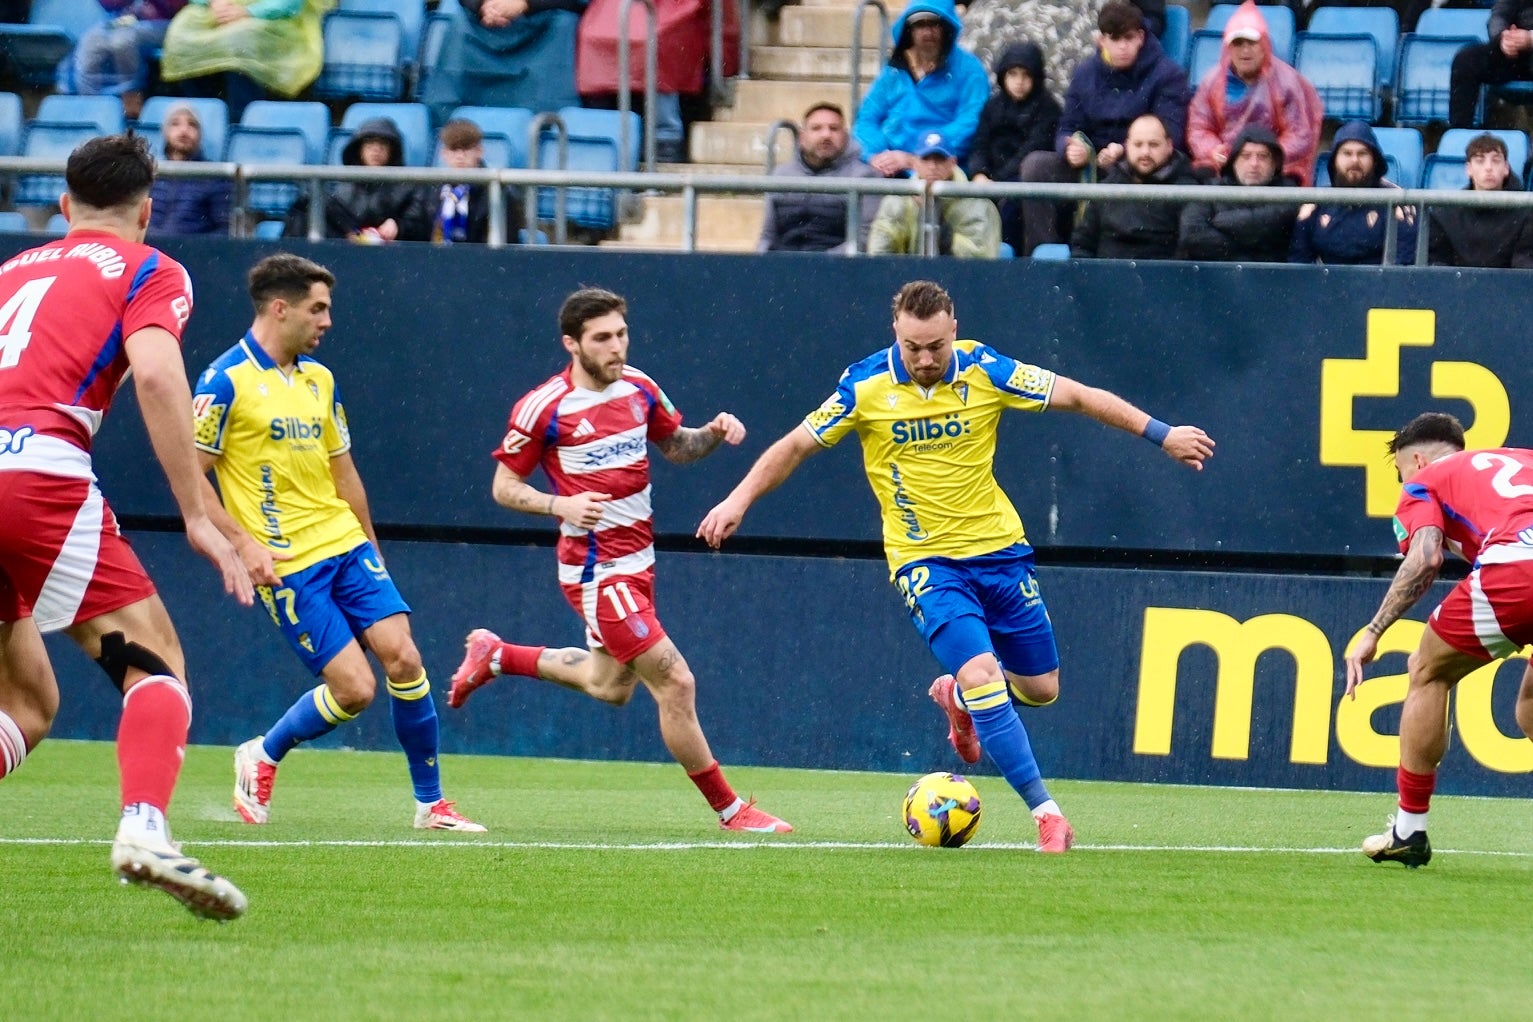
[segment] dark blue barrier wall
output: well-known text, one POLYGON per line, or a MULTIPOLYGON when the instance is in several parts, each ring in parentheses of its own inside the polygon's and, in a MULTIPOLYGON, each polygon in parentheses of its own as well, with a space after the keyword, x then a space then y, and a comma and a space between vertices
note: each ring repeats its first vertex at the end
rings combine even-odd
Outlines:
MULTIPOLYGON (((500 440, 511 401, 565 364, 554 321, 560 300, 575 286, 599 283, 631 297, 632 362, 657 377, 695 424, 721 408, 737 412, 752 431, 744 447, 686 469, 656 467, 657 519, 661 532, 689 536, 703 513, 732 487, 757 453, 829 394, 845 364, 891 342, 889 299, 902 282, 924 274, 942 281, 956 296, 960 333, 1129 397, 1164 420, 1200 423, 1220 442, 1219 456, 1200 476, 1178 469, 1143 444, 1069 415, 1012 416, 996 467, 1038 545, 1317 554, 1392 553, 1388 522, 1365 514, 1365 469, 1371 472, 1376 515, 1388 518, 1395 484, 1382 456, 1382 437, 1423 407, 1442 407, 1481 423, 1477 443, 1531 442, 1523 414, 1505 395, 1523 390, 1525 340, 1519 317, 1484 312, 1533 304, 1533 275, 1509 272, 1006 262, 981 265, 913 260, 647 256, 587 252, 367 249, 332 244, 315 250, 339 275, 335 328, 318 354, 338 372, 354 426, 356 453, 381 523, 526 529, 545 523, 505 514, 489 500, 490 449, 500 440), (1371 317, 1370 309, 1424 310, 1371 317)), ((763 501, 745 524, 745 536, 877 539, 877 525, 852 444, 811 461, 787 488, 763 501)), ((186 354, 195 370, 224 350, 249 325, 242 276, 263 246, 189 238, 169 247, 191 267, 199 289, 186 354)), ((130 412, 105 432, 98 461, 106 490, 121 514, 169 513, 164 483, 141 469, 147 448, 130 412)))
MULTIPOLYGON (((1387 790, 1393 788, 1401 678, 1369 680, 1356 703, 1342 699, 1343 646, 1371 616, 1385 588, 1384 581, 1183 572, 1045 567, 1040 574, 1061 644, 1063 697, 1053 707, 1023 711, 1048 776, 1173 782, 1387 790)), ((961 766, 945 743, 946 723, 924 694, 935 667, 878 563, 864 560, 662 554, 658 595, 663 618, 699 678, 699 713, 721 762, 921 772, 961 766)), ((617 710, 542 682, 504 679, 477 693, 464 711, 447 710, 441 698, 468 628, 484 624, 517 641, 579 645, 583 629, 557 593, 550 549, 395 542, 386 546, 391 568, 414 611, 414 627, 439 695, 445 751, 593 758, 666 759, 648 696, 617 710)), ((150 534, 136 543, 184 633, 196 699, 193 741, 233 744, 268 726, 311 684, 259 608, 242 613, 216 591, 213 574, 174 536, 150 534)), ((1438 785, 1445 793, 1522 794, 1533 751, 1514 724, 1513 709, 1521 662, 1460 685, 1454 742, 1438 785)), ((65 700, 55 734, 100 739, 112 735, 118 700, 98 671, 62 640, 50 640, 64 679, 65 700)), ((378 705, 325 743, 388 749, 393 743, 386 706, 378 705)), ((1413 647, 1421 626, 1404 622, 1385 639, 1396 648, 1413 647)), ((1386 656, 1381 672, 1403 673, 1404 654, 1386 656)))

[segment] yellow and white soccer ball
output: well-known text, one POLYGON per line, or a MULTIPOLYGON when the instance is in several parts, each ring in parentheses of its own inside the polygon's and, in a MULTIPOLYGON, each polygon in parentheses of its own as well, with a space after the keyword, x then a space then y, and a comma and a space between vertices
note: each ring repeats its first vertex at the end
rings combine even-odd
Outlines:
POLYGON ((911 786, 904 799, 903 814, 907 831, 919 845, 934 847, 960 847, 970 840, 978 830, 981 816, 981 801, 975 786, 965 776, 944 772, 933 772, 922 777, 911 786))

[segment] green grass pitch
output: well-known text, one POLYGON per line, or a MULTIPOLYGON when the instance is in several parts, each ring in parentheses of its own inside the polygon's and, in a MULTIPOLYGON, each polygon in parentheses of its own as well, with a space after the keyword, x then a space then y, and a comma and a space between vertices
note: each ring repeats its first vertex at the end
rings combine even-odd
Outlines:
POLYGON ((1065 856, 1037 856, 1026 810, 998 777, 975 779, 986 804, 976 844, 957 850, 916 848, 903 834, 898 809, 912 775, 731 768, 732 782, 798 827, 781 839, 721 833, 677 766, 451 756, 443 766, 449 793, 488 835, 414 832, 403 760, 394 754, 299 750, 282 767, 269 826, 242 826, 229 805, 230 749, 192 747, 172 814, 175 837, 248 893, 247 917, 223 926, 198 921, 161 893, 116 885, 106 863, 117 798, 111 745, 51 741, 0 787, 0 1017, 29 1020, 148 1019, 1170 1019, 1529 1018, 1533 978, 1526 959, 1533 936, 1533 815, 1522 800, 1437 798, 1431 822, 1438 857, 1417 872, 1369 863, 1355 849, 1392 808, 1389 795, 1058 782, 1051 787, 1078 830, 1078 849, 1065 856))

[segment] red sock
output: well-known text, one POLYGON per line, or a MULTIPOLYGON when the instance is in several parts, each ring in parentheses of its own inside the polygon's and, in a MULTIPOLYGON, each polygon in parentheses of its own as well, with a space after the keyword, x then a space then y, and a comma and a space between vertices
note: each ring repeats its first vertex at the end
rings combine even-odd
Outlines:
POLYGON ((1418 814, 1428 813, 1430 799, 1435 787, 1435 772, 1423 774, 1412 773, 1402 766, 1397 769, 1397 783, 1399 794, 1399 806, 1403 811, 1418 814))
POLYGON ((190 699, 176 679, 162 675, 147 678, 134 685, 125 696, 117 743, 123 806, 144 802, 166 812, 183 761, 190 720, 190 699))
POLYGON ((502 643, 499 649, 499 657, 500 671, 502 675, 510 674, 534 678, 538 677, 537 665, 539 658, 547 646, 526 646, 509 643, 502 643))
POLYGON ((715 761, 707 767, 695 773, 688 773, 688 776, 698 788, 714 811, 719 813, 737 801, 737 795, 724 777, 718 762, 715 761))

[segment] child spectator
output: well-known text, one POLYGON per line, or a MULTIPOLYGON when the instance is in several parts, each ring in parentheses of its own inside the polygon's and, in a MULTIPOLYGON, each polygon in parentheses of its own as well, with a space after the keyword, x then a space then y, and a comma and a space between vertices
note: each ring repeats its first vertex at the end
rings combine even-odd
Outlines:
MULTIPOLYGON (((1008 45, 994 67, 998 88, 981 111, 970 157, 971 181, 1018 181, 1023 158, 1031 152, 1052 150, 1062 107, 1046 88, 1043 49, 1028 40, 1008 45)), ((1006 198, 999 203, 1004 241, 1020 252, 1022 247, 1021 201, 1006 198)))

